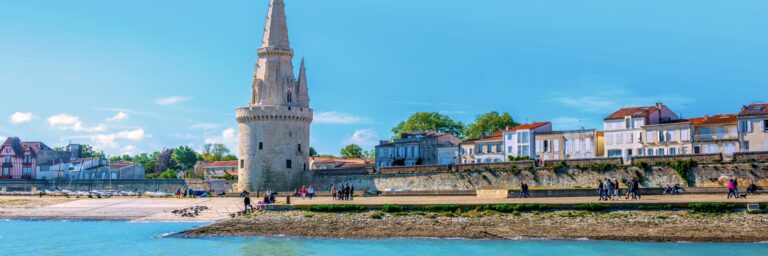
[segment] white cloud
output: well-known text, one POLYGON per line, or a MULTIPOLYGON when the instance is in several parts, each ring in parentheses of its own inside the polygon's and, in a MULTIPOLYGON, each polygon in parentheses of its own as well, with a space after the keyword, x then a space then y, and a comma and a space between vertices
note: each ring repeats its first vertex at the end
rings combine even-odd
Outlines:
POLYGON ((137 129, 135 130, 123 131, 115 133, 105 134, 97 134, 90 137, 91 141, 95 143, 94 147, 100 149, 116 149, 120 147, 119 141, 140 141, 144 139, 146 135, 144 129, 137 129))
POLYGON ((379 136, 374 130, 370 129, 361 129, 357 130, 343 141, 344 144, 356 144, 362 147, 371 147, 377 145, 379 141, 378 140, 379 136))
POLYGON ((128 119, 129 115, 125 112, 121 112, 123 111, 119 112, 114 116, 106 120, 109 122, 113 122, 120 121, 127 119, 128 119))
POLYGON ((229 148, 231 152, 237 152, 237 134, 235 128, 228 128, 223 130, 219 136, 213 137, 209 137, 204 140, 205 144, 223 144, 229 148))
POLYGON ((10 117, 10 122, 14 124, 18 124, 27 122, 31 121, 34 117, 32 113, 28 112, 14 112, 10 117))
POLYGON ((65 130, 69 130, 87 132, 100 132, 105 130, 107 128, 102 123, 94 127, 87 127, 83 125, 82 121, 80 121, 79 117, 65 114, 56 115, 50 116, 47 120, 50 126, 60 129, 65 130))
POLYGON ((314 115, 314 122, 324 124, 352 124, 367 123, 369 122, 368 118, 357 116, 350 114, 332 111, 327 112, 319 112, 314 115))
POLYGON ((208 131, 213 130, 219 129, 220 125, 219 124, 211 123, 198 123, 190 126, 191 129, 202 130, 208 131))
POLYGON ((168 106, 173 105, 189 100, 189 97, 181 96, 172 96, 170 97, 162 98, 155 100, 155 104, 161 105, 164 106, 168 106))

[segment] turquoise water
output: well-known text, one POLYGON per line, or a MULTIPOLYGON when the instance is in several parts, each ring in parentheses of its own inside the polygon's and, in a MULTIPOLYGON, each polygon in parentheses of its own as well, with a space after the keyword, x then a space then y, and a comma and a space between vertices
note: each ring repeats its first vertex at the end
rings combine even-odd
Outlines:
POLYGON ((241 237, 198 239, 162 238, 167 234, 202 225, 206 223, 154 223, 83 221, 0 221, 0 255, 222 255, 441 255, 544 255, 548 256, 567 255, 735 255, 743 256, 756 255, 768 256, 768 244, 763 244, 639 243, 595 241, 486 241, 421 239, 353 240, 241 237))

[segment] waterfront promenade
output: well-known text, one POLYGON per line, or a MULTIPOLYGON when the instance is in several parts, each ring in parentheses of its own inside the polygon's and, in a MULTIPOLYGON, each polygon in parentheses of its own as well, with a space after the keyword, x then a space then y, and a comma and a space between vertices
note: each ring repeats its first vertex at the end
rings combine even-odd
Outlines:
MULTIPOLYGON (((152 221, 216 221, 228 219, 230 214, 242 210, 242 198, 208 198, 192 199, 119 197, 103 199, 82 199, 58 197, 0 197, 0 218, 63 219, 90 219, 152 221), (186 208, 195 206, 207 206, 208 210, 203 211, 195 218, 183 217, 170 213, 174 210, 186 208)), ((618 204, 682 204, 696 202, 766 203, 768 203, 768 195, 761 195, 751 196, 747 199, 726 199, 725 195, 645 195, 641 200, 597 201, 595 197, 586 197, 510 199, 488 199, 469 196, 434 196, 422 197, 408 196, 386 197, 357 197, 352 201, 341 201, 333 200, 329 197, 317 197, 311 200, 292 197, 291 204, 300 207, 315 204, 354 204, 376 206, 387 204, 414 205, 447 204, 473 205, 490 204, 507 204, 524 203, 561 204, 605 203, 618 204)), ((279 197, 278 204, 285 204, 285 197, 279 197)))

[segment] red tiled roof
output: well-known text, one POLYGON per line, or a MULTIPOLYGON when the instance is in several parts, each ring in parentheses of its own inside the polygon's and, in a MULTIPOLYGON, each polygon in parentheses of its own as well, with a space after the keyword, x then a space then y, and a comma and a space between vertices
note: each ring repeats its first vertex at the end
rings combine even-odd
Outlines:
POLYGON ((694 126, 718 125, 727 124, 738 124, 738 118, 737 114, 718 114, 714 115, 705 117, 691 118, 689 119, 694 126))
POLYGON ((768 114, 768 103, 763 103, 759 104, 751 104, 747 106, 744 106, 738 115, 740 116, 757 115, 763 115, 768 114))
POLYGON ((622 108, 611 114, 603 120, 608 120, 623 119, 628 116, 637 117, 647 117, 649 113, 658 110, 658 106, 648 106, 642 107, 632 107, 622 108))
POLYGON ((238 161, 237 160, 234 160, 230 161, 222 161, 208 162, 204 162, 203 164, 203 168, 225 167, 235 167, 235 169, 238 165, 238 161))
POLYGON ((550 122, 533 122, 535 123, 524 124, 513 127, 506 130, 507 131, 511 131, 524 130, 528 129, 530 130, 538 128, 550 124, 550 122))

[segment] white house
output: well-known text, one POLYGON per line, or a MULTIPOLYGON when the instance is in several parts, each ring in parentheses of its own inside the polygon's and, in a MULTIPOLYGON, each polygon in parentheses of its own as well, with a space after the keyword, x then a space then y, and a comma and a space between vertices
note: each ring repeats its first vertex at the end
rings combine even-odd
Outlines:
POLYGON ((605 157, 622 157, 625 162, 630 162, 633 156, 638 155, 643 146, 641 134, 643 126, 660 124, 666 121, 680 119, 677 115, 665 105, 660 102, 653 106, 633 107, 622 108, 612 113, 604 119, 605 153, 605 157))
POLYGON ((538 132, 552 132, 552 126, 550 122, 534 122, 536 123, 525 124, 503 130, 503 141, 506 157, 523 157, 527 156, 531 159, 536 159, 535 134, 538 132))

